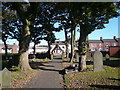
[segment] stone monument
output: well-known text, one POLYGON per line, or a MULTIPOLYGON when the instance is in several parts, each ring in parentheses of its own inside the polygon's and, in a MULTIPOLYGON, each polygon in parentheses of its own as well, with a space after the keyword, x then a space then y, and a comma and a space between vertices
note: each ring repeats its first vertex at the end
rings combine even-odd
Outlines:
POLYGON ((10 87, 11 81, 11 77, 10 79, 11 75, 11 72, 6 68, 4 68, 2 72, 2 87, 10 87))
POLYGON ((106 60, 110 60, 110 56, 107 54, 106 53, 105 58, 106 60))
POLYGON ((103 67, 103 56, 101 52, 99 51, 95 51, 93 58, 94 62, 93 60, 94 64, 94 71, 103 71, 104 70, 103 67))

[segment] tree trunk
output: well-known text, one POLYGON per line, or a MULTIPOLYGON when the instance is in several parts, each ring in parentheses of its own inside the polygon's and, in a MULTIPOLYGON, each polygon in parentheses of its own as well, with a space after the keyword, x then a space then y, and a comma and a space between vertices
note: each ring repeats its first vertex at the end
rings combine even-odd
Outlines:
POLYGON ((25 52, 21 53, 19 57, 19 66, 21 70, 21 71, 25 71, 32 68, 30 67, 29 63, 28 56, 28 51, 25 52))
POLYGON ((87 43, 86 38, 87 40, 87 36, 84 32, 83 34, 83 30, 81 29, 80 33, 79 44, 78 42, 79 46, 78 44, 79 54, 79 71, 83 71, 86 70, 86 57, 87 47, 87 43))
POLYGON ((68 46, 68 42, 66 40, 65 44, 66 48, 66 58, 69 58, 69 51, 68 46))
POLYGON ((23 25, 22 29, 24 29, 20 32, 22 33, 20 38, 19 47, 19 66, 21 70, 21 71, 25 71, 32 68, 30 67, 28 57, 28 52, 30 40, 31 39, 30 36, 31 35, 30 32, 30 27, 29 29, 30 23, 32 26, 32 24, 29 20, 32 18, 36 18, 33 16, 35 16, 38 5, 37 3, 28 4, 24 5, 26 4, 22 5, 24 4, 20 2, 18 4, 18 2, 16 3, 12 3, 12 5, 17 12, 17 14, 19 17, 23 25), (29 13, 34 9, 32 8, 36 9, 32 12, 34 13, 29 13))
POLYGON ((74 29, 74 30, 71 31, 71 55, 70 62, 73 62, 74 58, 74 53, 75 55, 74 51, 75 47, 75 40, 76 34, 76 30, 77 24, 75 28, 74 29))
POLYGON ((8 47, 6 41, 4 41, 5 51, 5 55, 9 54, 8 53, 7 51, 8 47))
POLYGON ((5 58, 7 59, 8 52, 7 51, 8 47, 6 41, 7 40, 3 40, 5 48, 5 58))
POLYGON ((70 62, 73 62, 74 58, 74 30, 72 30, 71 33, 71 55, 70 62))
POLYGON ((81 55, 79 58, 79 71, 85 71, 86 69, 86 53, 85 55, 81 55))
POLYGON ((34 42, 34 45, 33 50, 34 48, 33 54, 36 54, 36 42, 34 42))
POLYGON ((48 42, 48 56, 50 60, 51 58, 51 53, 50 55, 51 45, 50 47, 51 44, 49 40, 48 42))
POLYGON ((65 34, 65 40, 66 52, 65 50, 66 54, 66 58, 69 58, 69 54, 68 45, 68 40, 67 33, 66 29, 64 30, 65 34))
POLYGON ((19 53, 19 66, 21 70, 21 71, 25 71, 32 68, 30 67, 29 63, 28 56, 29 42, 30 44, 30 37, 29 24, 27 20, 28 19, 24 20, 27 22, 23 22, 23 26, 22 35, 20 39, 20 43, 19 46, 20 44, 19 53))

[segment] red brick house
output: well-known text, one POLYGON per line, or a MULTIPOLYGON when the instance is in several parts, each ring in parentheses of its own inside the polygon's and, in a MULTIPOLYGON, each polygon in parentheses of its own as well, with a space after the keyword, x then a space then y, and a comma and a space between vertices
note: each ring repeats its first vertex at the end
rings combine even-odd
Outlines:
MULTIPOLYGON (((19 46, 14 43, 13 45, 8 45, 8 47, 7 52, 10 53, 18 53, 19 47, 19 46)), ((4 44, 0 44, 0 53, 5 53, 5 49, 4 44)))
POLYGON ((109 51, 109 47, 112 46, 120 46, 120 39, 119 41, 120 38, 116 38, 114 35, 113 39, 104 39, 101 37, 100 36, 100 40, 89 40, 89 47, 91 51, 99 50, 100 51, 109 51))

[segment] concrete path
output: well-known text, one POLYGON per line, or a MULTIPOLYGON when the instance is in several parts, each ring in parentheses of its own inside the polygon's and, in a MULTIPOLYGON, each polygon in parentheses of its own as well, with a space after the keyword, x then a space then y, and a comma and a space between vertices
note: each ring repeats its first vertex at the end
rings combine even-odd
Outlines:
POLYGON ((53 61, 48 64, 44 66, 41 66, 38 68, 43 69, 39 71, 35 77, 36 78, 32 78, 32 80, 25 85, 24 88, 63 88, 62 82, 63 84, 63 78, 61 74, 59 74, 59 72, 61 69, 61 64, 62 60, 60 59, 54 59, 53 61))

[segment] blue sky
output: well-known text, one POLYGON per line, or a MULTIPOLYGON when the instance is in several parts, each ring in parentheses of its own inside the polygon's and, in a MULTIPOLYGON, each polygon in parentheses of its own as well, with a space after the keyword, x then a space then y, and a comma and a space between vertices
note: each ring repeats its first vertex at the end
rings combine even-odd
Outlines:
MULTIPOLYGON (((93 31, 90 35, 89 33, 89 37, 88 35, 89 39, 93 39, 96 40, 100 38, 101 37, 103 37, 103 39, 109 39, 114 37, 112 36, 116 36, 118 39, 118 30, 119 32, 118 27, 118 18, 112 18, 114 19, 110 19, 108 24, 105 25, 106 28, 98 30, 93 31)), ((56 38, 57 38, 63 41, 64 39, 65 41, 64 31, 60 31, 62 32, 56 32, 55 34, 56 38)), ((15 40, 8 40, 7 43, 11 44, 16 43, 17 44, 19 43, 15 40)), ((40 45, 47 45, 47 42, 43 40, 44 41, 41 41, 40 45)), ((79 32, 77 32, 76 39, 80 38, 79 37, 79 32)), ((3 42, 1 41, 0 41, 1 44, 3 42)), ((32 42, 31 47, 33 44, 32 42)), ((120 20, 120 17, 119 18, 120 20)))
MULTIPOLYGON (((108 39, 113 38, 113 36, 116 36, 118 39, 118 18, 114 18, 109 20, 109 24, 105 24, 105 26, 106 28, 93 31, 90 35, 89 33, 89 39, 99 39, 101 37, 108 39)), ((62 31, 60 32, 55 33, 56 37, 60 39, 61 40, 65 40, 64 32, 62 31)), ((79 38, 79 32, 77 32, 76 40, 77 39, 79 38)))

